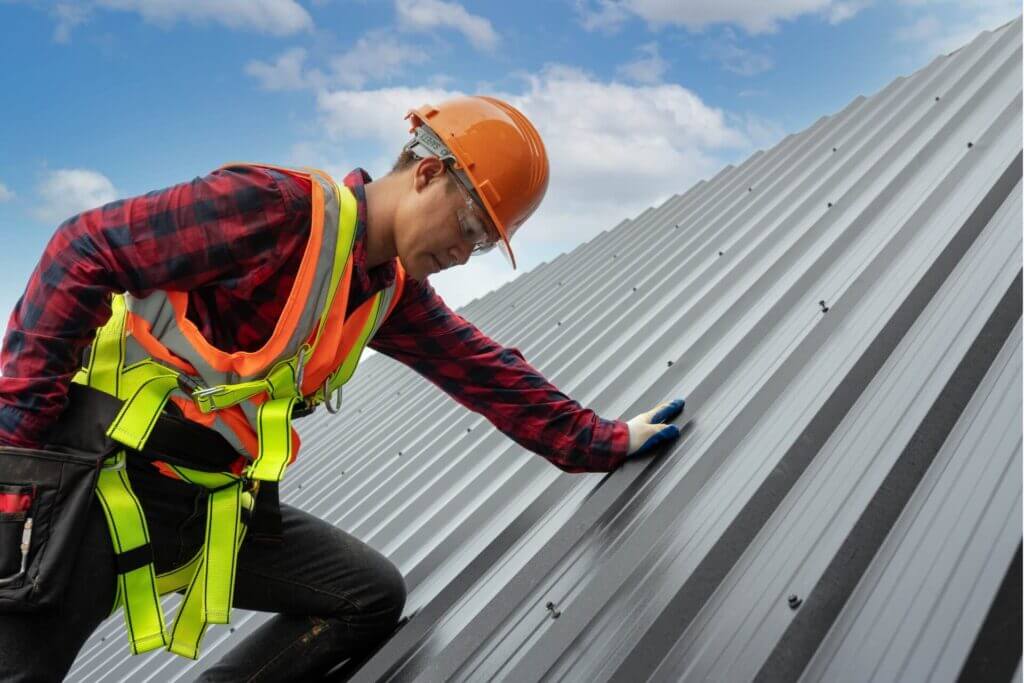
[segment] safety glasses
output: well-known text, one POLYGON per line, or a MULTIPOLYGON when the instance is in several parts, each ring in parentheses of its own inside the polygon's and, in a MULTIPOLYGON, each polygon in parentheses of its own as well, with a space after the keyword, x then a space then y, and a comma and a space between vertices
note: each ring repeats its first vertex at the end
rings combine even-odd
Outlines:
POLYGON ((481 215, 482 210, 474 200, 470 192, 463 184, 458 172, 449 166, 452 178, 458 188, 465 202, 465 207, 457 209, 457 217, 462 237, 466 242, 473 245, 472 254, 481 254, 491 251, 501 239, 497 231, 489 228, 485 220, 481 215))

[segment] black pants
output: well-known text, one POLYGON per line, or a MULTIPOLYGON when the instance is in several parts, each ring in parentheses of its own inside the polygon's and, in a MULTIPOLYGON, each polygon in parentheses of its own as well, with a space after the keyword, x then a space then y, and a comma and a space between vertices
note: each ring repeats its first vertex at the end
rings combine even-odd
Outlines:
MULTIPOLYGON (((202 681, 270 681, 311 680, 349 657, 359 657, 393 632, 403 609, 406 595, 404 580, 397 568, 379 552, 322 520, 290 506, 282 505, 282 542, 271 543, 246 540, 240 551, 233 604, 237 608, 278 613, 198 677, 202 681)), ((36 614, 0 614, 0 681, 59 681, 65 676, 86 639, 108 615, 116 592, 113 551, 106 521, 99 503, 94 500, 81 548, 74 562, 73 580, 59 610, 36 614)), ((157 573, 163 573, 190 560, 201 545, 205 531, 206 491, 157 474, 149 464, 130 460, 128 470, 133 489, 142 502, 154 550, 157 573)), ((129 651, 126 637, 122 643, 126 657, 129 651)))

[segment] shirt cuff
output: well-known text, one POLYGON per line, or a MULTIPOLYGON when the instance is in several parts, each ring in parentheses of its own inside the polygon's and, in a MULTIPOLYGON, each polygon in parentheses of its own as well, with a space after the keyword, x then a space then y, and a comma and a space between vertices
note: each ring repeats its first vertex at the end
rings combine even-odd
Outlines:
POLYGON ((613 467, 618 467, 627 458, 629 447, 629 428, 627 422, 620 420, 616 420, 612 430, 611 445, 611 458, 613 463, 613 467))

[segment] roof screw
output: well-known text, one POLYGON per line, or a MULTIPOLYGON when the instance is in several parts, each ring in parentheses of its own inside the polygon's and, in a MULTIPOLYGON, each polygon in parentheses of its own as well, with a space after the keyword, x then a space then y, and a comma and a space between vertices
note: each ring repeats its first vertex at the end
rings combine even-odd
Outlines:
POLYGON ((968 148, 972 148, 973 146, 973 142, 968 142, 967 145, 968 148))
POLYGON ((752 187, 748 187, 748 192, 752 192, 752 187))
POLYGON ((472 428, 471 427, 467 427, 466 432, 469 433, 470 433, 472 428))
POLYGON ((612 258, 614 259, 618 256, 615 254, 613 254, 612 258))
POLYGON ((837 148, 835 147, 833 147, 832 150, 833 153, 837 152, 837 148))
POLYGON ((557 610, 555 604, 549 601, 546 606, 546 609, 550 612, 553 619, 558 619, 561 615, 561 611, 557 610))
POLYGON ((402 451, 399 451, 398 454, 399 458, 400 457, 403 455, 402 451))
POLYGON ((235 627, 231 627, 229 630, 230 633, 234 633, 235 631, 235 627))
POLYGON ((666 362, 668 367, 672 367, 673 363, 674 362, 670 360, 666 362))
POLYGON ((637 291, 637 287, 634 286, 632 289, 633 292, 636 292, 637 291))
POLYGON ((298 489, 302 490, 302 485, 300 482, 298 485, 298 489))
POLYGON ((719 256, 723 256, 724 254, 724 252, 723 251, 719 251, 718 254, 719 256))
POLYGON ((796 609, 802 604, 802 600, 795 594, 791 594, 788 598, 788 603, 791 609, 796 609))
POLYGON ((827 206, 829 207, 827 208, 831 208, 833 207, 833 203, 832 202, 828 202, 827 206))
POLYGON ((940 101, 940 97, 938 96, 936 96, 935 99, 936 102, 940 101))
POLYGON ((819 305, 821 308, 822 312, 828 312, 829 308, 826 304, 825 300, 821 300, 820 302, 819 300, 819 305))
POLYGON ((557 324, 557 326, 561 326, 561 321, 558 321, 557 324))

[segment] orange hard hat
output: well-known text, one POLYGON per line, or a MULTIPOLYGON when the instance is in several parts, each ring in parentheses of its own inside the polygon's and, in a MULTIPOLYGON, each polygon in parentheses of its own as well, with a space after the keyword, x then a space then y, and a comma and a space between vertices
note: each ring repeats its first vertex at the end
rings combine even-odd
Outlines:
POLYGON ((425 105, 408 113, 406 118, 411 120, 411 129, 432 153, 440 157, 448 156, 454 159, 456 171, 464 174, 471 184, 477 201, 490 217, 501 237, 503 250, 515 269, 515 259, 509 241, 518 229, 537 208, 545 195, 548 183, 549 169, 545 148, 537 130, 521 112, 504 101, 492 97, 469 96, 452 99, 437 105, 425 105), (428 128, 435 136, 423 135, 428 128))

